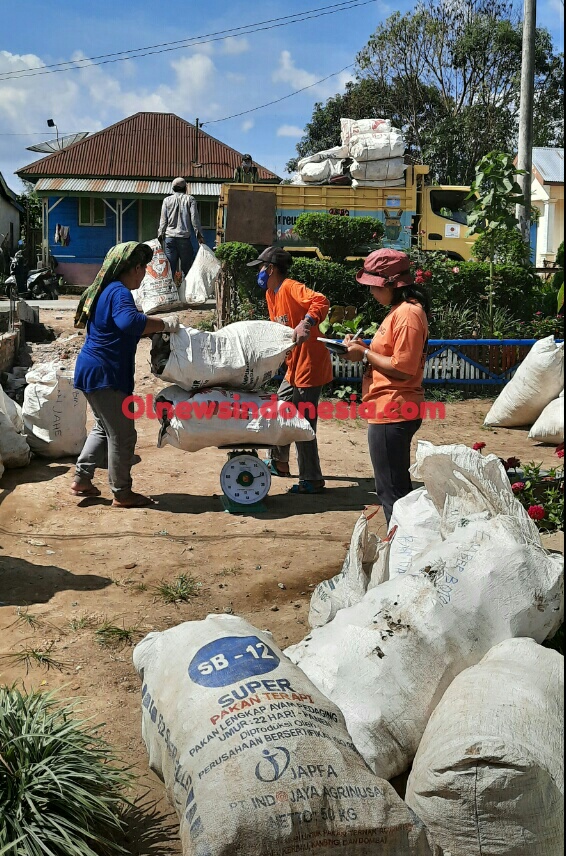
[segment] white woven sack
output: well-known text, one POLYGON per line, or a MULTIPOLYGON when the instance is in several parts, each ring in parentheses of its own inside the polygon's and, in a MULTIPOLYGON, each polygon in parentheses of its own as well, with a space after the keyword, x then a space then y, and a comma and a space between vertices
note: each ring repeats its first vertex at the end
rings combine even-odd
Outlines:
POLYGON ((492 406, 485 419, 485 425, 491 427, 507 427, 532 426, 547 405, 559 396, 564 387, 564 343, 557 344, 552 335, 536 342, 511 379, 506 385, 492 406))
POLYGON ((288 402, 274 400, 268 395, 263 396, 243 390, 208 389, 198 393, 190 393, 176 386, 171 386, 161 391, 156 398, 156 402, 165 401, 177 408, 175 416, 163 420, 158 443, 159 448, 170 445, 188 452, 195 452, 207 447, 216 447, 230 445, 251 445, 263 448, 313 440, 316 436, 308 421, 299 416, 287 417, 288 402), (270 404, 270 411, 260 409, 270 404))
POLYGON ((564 393, 563 390, 559 397, 547 405, 529 432, 529 438, 550 445, 557 445, 564 442, 564 393))
POLYGON ((36 454, 51 458, 79 455, 86 440, 86 399, 82 392, 74 388, 73 371, 57 361, 35 365, 26 375, 27 386, 24 393, 23 414, 26 437, 31 448, 36 454))
POLYGON ((3 468, 9 469, 23 467, 29 463, 30 459, 30 448, 25 436, 15 430, 12 423, 6 414, 0 409, 0 460, 3 464, 3 468))
POLYGON ((529 636, 540 642, 555 632, 563 619, 564 568, 562 556, 547 554, 538 543, 526 543, 521 529, 512 518, 501 516, 483 521, 462 520, 462 526, 437 547, 424 554, 420 561, 420 572, 399 576, 370 590, 357 605, 339 611, 331 623, 315 629, 301 642, 285 652, 342 712, 354 744, 377 775, 389 780, 407 769, 415 755, 430 716, 453 679, 466 668, 479 662, 492 646, 510 637, 529 636))
POLYGON ((491 649, 479 664, 462 672, 449 687, 428 723, 417 753, 408 782, 406 800, 447 853, 466 856, 564 856, 564 659, 558 652, 546 649, 529 639, 506 640, 491 649))
POLYGON ((201 244, 194 261, 179 290, 179 296, 181 303, 191 305, 201 304, 215 297, 215 283, 221 268, 221 264, 211 249, 206 244, 201 244))
POLYGON ((405 153, 405 146, 402 132, 392 128, 390 132, 363 135, 351 138, 349 149, 350 156, 360 163, 372 161, 403 157, 405 153))
POLYGON ((305 183, 322 183, 329 180, 330 178, 341 174, 342 168, 342 164, 341 160, 333 159, 328 159, 323 161, 314 163, 308 163, 299 169, 300 176, 305 183))
POLYGON ((145 276, 139 288, 134 295, 134 300, 144 314, 149 315, 161 312, 174 310, 182 306, 177 287, 174 283, 170 266, 164 251, 158 238, 145 242, 153 250, 153 257, 147 266, 145 276))
POLYGON ((310 163, 319 163, 328 159, 337 160, 341 160, 348 157, 348 145, 344 145, 331 148, 300 159, 296 168, 300 171, 305 166, 310 163))
POLYGON ((402 179, 407 168, 402 157, 397 157, 388 159, 360 163, 355 160, 350 167, 350 173, 353 178, 363 181, 389 181, 402 179))
POLYGON ((292 328, 270 321, 244 321, 234 323, 212 333, 181 326, 178 332, 170 335, 170 355, 163 371, 159 376, 162 381, 175 384, 189 391, 209 387, 226 387, 251 390, 261 388, 276 375, 287 354, 294 346, 292 328))
POLYGON ((348 147, 352 138, 362 135, 380 133, 387 133, 391 131, 391 121, 388 119, 380 118, 356 120, 344 118, 340 120, 341 124, 341 137, 342 145, 348 147))
POLYGON ((352 188, 357 189, 383 187, 391 188, 398 187, 403 187, 407 184, 405 178, 400 179, 393 179, 382 181, 366 181, 354 179, 352 182, 352 188))
POLYGON ((419 488, 398 501, 394 504, 389 527, 389 532, 396 528, 395 536, 392 542, 389 554, 389 579, 401 574, 410 573, 414 561, 425 551, 442 540, 440 530, 441 518, 425 487, 419 488))
POLYGON ((388 538, 383 540, 369 530, 369 522, 380 509, 379 505, 372 512, 371 507, 364 510, 355 525, 348 551, 343 563, 341 572, 332 578, 321 582, 314 590, 311 599, 308 621, 311 627, 323 626, 333 619, 339 610, 353 605, 361 600, 370 585, 374 586, 384 582, 388 574, 388 557, 391 540, 394 540, 394 531, 388 538))
POLYGON ((3 412, 7 416, 16 432, 23 433, 24 429, 22 410, 19 404, 9 397, 0 385, 0 412, 3 412))
POLYGON ((333 856, 338 850, 348 856, 442 856, 431 843, 423 826, 388 783, 373 776, 355 751, 339 711, 285 658, 270 634, 235 616, 209 615, 205 620, 184 623, 163 632, 150 633, 134 648, 134 664, 142 682, 142 735, 148 751, 150 768, 165 782, 168 797, 179 818, 183 856, 287 856, 302 853, 333 856))

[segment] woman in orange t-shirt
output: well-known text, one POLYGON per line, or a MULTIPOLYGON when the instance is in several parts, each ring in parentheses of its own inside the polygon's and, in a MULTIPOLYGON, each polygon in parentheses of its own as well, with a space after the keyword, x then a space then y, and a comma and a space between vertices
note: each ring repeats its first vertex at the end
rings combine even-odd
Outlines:
POLYGON ((368 444, 374 472, 377 496, 389 524, 394 503, 412 491, 412 485, 409 473, 411 442, 422 423, 422 407, 424 400, 423 377, 428 341, 428 319, 429 303, 427 295, 415 286, 410 271, 410 260, 406 254, 392 249, 381 249, 370 254, 356 278, 359 283, 369 286, 372 295, 382 306, 391 306, 391 310, 379 328, 369 348, 346 337, 348 349, 345 359, 352 361, 364 361, 366 368, 363 381, 363 399, 368 417, 368 444))

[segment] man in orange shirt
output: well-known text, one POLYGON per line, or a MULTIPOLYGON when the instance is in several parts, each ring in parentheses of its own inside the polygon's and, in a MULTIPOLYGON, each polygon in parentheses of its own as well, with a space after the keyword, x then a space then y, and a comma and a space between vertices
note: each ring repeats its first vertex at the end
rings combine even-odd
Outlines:
MULTIPOLYGON (((270 320, 294 328, 296 345, 287 358, 287 373, 278 391, 278 398, 293 403, 306 418, 316 432, 317 409, 322 387, 333 379, 330 355, 325 345, 317 340, 319 324, 326 318, 329 310, 329 301, 322 295, 287 277, 293 257, 281 248, 269 246, 250 266, 259 265, 258 285, 265 289, 270 320)), ((309 494, 321 492, 325 487, 320 464, 317 440, 296 443, 299 474, 299 483, 291 488, 290 493, 309 494)), ((271 448, 269 464, 273 475, 289 475, 289 446, 271 448)))

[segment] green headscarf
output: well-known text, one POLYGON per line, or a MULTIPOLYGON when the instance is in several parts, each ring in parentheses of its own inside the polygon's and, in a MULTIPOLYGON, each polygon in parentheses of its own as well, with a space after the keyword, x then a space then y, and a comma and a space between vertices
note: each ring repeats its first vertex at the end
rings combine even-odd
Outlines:
POLYGON ((136 240, 116 245, 108 251, 101 268, 91 285, 82 293, 77 309, 73 326, 78 329, 84 329, 90 316, 91 311, 96 300, 105 287, 117 279, 127 265, 134 251, 140 245, 136 240))

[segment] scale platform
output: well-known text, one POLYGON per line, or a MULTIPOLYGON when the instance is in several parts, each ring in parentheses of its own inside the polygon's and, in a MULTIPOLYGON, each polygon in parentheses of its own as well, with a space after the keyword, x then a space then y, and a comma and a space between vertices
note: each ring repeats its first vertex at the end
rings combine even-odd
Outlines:
POLYGON ((268 468, 259 457, 257 449, 263 447, 243 447, 224 446, 218 447, 228 451, 228 459, 222 469, 220 476, 220 482, 223 494, 221 499, 225 512, 243 515, 249 514, 264 513, 268 510, 263 502, 268 493, 271 486, 271 474, 268 468))

